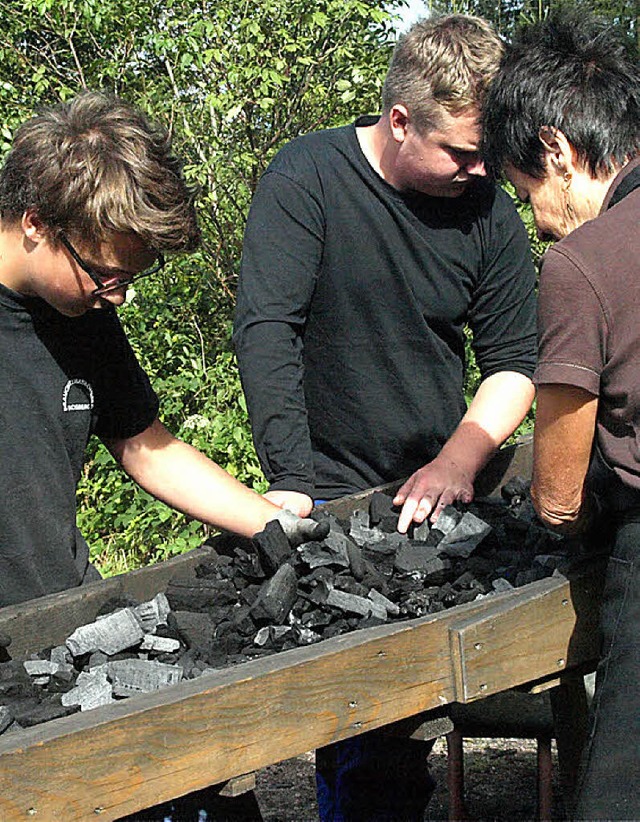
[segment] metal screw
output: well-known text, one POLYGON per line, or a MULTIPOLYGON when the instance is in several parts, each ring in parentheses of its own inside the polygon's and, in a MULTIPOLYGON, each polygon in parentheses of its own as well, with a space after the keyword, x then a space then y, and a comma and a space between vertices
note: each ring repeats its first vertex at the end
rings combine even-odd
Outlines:
POLYGON ((481 683, 479 687, 480 690, 483 691, 487 689, 487 684, 485 683, 481 683))
POLYGON ((475 650, 481 650, 482 646, 482 643, 478 642, 474 645, 475 650))
POLYGON ((357 701, 353 700, 349 702, 349 706, 351 709, 355 709, 358 705, 357 701))
POLYGON ((94 814, 99 815, 105 812, 105 808, 101 806, 94 809, 94 814))
POLYGON ((561 602, 562 606, 567 606, 569 603, 568 599, 563 599, 561 602))
POLYGON ((378 658, 385 658, 387 655, 388 654, 384 651, 379 651, 377 654, 378 658))
POLYGON ((561 658, 557 660, 557 663, 558 667, 562 667, 565 665, 565 661, 564 658, 561 658))
POLYGON ((355 729, 360 729, 362 726, 362 722, 358 722, 360 721, 353 723, 353 726, 351 726, 355 729))
POLYGON ((33 807, 32 807, 27 810, 27 815, 31 816, 35 816, 37 813, 37 809, 33 807))

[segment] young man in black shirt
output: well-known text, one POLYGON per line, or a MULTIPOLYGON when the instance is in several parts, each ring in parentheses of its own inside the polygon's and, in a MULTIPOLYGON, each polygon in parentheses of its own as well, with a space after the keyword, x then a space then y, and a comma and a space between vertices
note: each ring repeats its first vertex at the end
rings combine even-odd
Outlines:
MULTIPOLYGON (((192 195, 182 176, 180 161, 172 154, 168 135, 123 100, 88 91, 29 120, 18 131, 0 175, 0 465, 0 607, 69 588, 99 576, 89 563, 88 548, 76 528, 76 488, 89 435, 98 434, 127 473, 151 494, 198 520, 250 536, 282 513, 281 509, 249 490, 192 447, 174 438, 158 420, 158 401, 123 332, 114 309, 123 303, 128 284, 161 268, 165 252, 193 251, 200 241, 192 195)), ((313 524, 287 517, 284 525, 293 540, 313 524)))
MULTIPOLYGON (((535 363, 535 278, 526 233, 508 196, 487 179, 479 152, 481 107, 486 89, 497 70, 503 50, 501 41, 484 20, 458 15, 417 22, 399 41, 384 85, 381 117, 362 117, 353 125, 304 136, 283 147, 259 182, 246 229, 235 326, 235 342, 257 450, 270 485, 268 498, 306 517, 316 499, 329 499, 408 476, 395 501, 401 508, 398 530, 437 516, 445 504, 472 500, 475 475, 526 415, 535 393, 530 379, 535 363), (463 392, 465 324, 472 328, 474 349, 483 381, 468 409, 463 392)), ((372 733, 317 752, 320 813, 323 819, 421 819, 429 793, 426 769, 409 744, 372 733)))

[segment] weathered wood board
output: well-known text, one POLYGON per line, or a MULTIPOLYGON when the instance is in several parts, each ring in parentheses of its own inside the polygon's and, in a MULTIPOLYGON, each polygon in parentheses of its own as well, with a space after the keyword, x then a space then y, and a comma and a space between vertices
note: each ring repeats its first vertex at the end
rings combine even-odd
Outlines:
MULTIPOLYGON (((227 669, 159 692, 0 737, 0 819, 111 819, 327 744, 456 701, 468 701, 594 660, 596 653, 595 608, 600 570, 594 569, 571 581, 559 576, 421 619, 357 632, 227 669)), ((157 592, 186 560, 180 557, 170 568, 158 566, 120 578, 0 611, 0 632, 20 627, 22 645, 39 649, 93 616, 87 616, 119 590, 145 597, 157 592)))

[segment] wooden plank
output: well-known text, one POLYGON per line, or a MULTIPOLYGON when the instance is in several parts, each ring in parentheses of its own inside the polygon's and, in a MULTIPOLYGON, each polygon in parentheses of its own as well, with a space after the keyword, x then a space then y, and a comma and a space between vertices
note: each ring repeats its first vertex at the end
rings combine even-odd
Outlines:
POLYGON ((10 651, 13 658, 21 658, 50 646, 62 644, 75 628, 93 621, 100 610, 109 600, 122 595, 129 595, 141 601, 152 598, 159 592, 164 590, 172 577, 215 555, 214 544, 204 546, 188 553, 158 564, 76 588, 0 609, 0 631, 12 637, 10 651))
POLYGON ((448 642, 446 621, 436 617, 427 621, 365 631, 328 641, 316 647, 294 650, 183 684, 163 692, 59 720, 0 739, 0 819, 23 819, 27 813, 37 813, 38 818, 71 820, 95 817, 97 808, 106 820, 259 768, 353 734, 381 726, 450 701, 453 691, 447 655, 448 642))
POLYGON ((518 589, 491 612, 479 618, 474 614, 451 625, 451 653, 457 701, 467 702, 582 664, 597 661, 599 649, 599 605, 604 574, 600 564, 568 581, 564 576, 551 577, 518 589))
MULTIPOLYGON (((460 699, 450 659, 451 635, 462 635, 461 648, 474 625, 502 624, 512 633, 526 627, 528 591, 520 589, 416 620, 354 633, 236 667, 153 694, 28 729, 15 736, 0 737, 0 819, 20 819, 32 808, 43 818, 80 819, 94 817, 97 807, 107 819, 237 776, 318 747, 460 699)), ((532 656, 536 676, 528 674, 522 649, 511 677, 503 639, 495 642, 495 653, 505 658, 502 688, 541 676, 536 655, 532 656)), ((584 662, 566 646, 562 651, 571 663, 584 662)), ((486 690, 500 689, 494 673, 486 690)), ((552 635, 555 627, 545 624, 552 635)))
MULTIPOLYGON (((564 654, 568 665, 581 663, 590 656, 592 639, 581 637, 580 630, 591 630, 592 616, 583 617, 593 592, 573 583, 552 580, 462 606, 422 619, 358 632, 240 666, 154 694, 63 719, 0 738, 0 820, 19 819, 36 814, 45 819, 113 819, 136 810, 238 776, 317 747, 439 707, 464 696, 464 688, 487 693, 557 672, 556 668, 542 671, 538 653, 530 666, 521 645, 515 669, 510 675, 510 644, 502 634, 523 636, 527 619, 544 625, 555 655, 564 654), (475 624, 483 637, 488 627, 495 654, 475 660, 470 652, 481 640, 472 635, 475 624), (538 601, 550 596, 568 597, 568 603, 549 610, 546 621, 535 615, 542 609, 538 601), (485 690, 471 680, 486 665, 485 690), (575 633, 567 631, 567 615, 573 611, 575 633)), ((63 641, 72 629, 91 620, 108 599, 126 593, 143 600, 164 589, 170 578, 216 552, 225 553, 226 536, 194 552, 140 571, 0 611, 0 630, 14 635, 13 656, 63 641)), ((492 494, 509 476, 530 474, 531 448, 505 449, 478 487, 478 494, 492 494)), ((343 516, 361 505, 374 489, 327 506, 332 511, 340 504, 343 516)))

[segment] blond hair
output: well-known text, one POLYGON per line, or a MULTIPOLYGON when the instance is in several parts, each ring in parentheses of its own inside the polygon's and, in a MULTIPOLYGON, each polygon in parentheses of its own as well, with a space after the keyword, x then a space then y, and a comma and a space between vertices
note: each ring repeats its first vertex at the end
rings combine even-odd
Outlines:
POLYGON ((440 106, 454 116, 471 107, 481 108, 489 85, 497 74, 504 51, 504 44, 487 21, 479 17, 455 14, 418 21, 400 38, 395 48, 383 88, 382 99, 383 112, 387 113, 395 104, 403 104, 407 109, 419 130, 438 128, 440 106))

